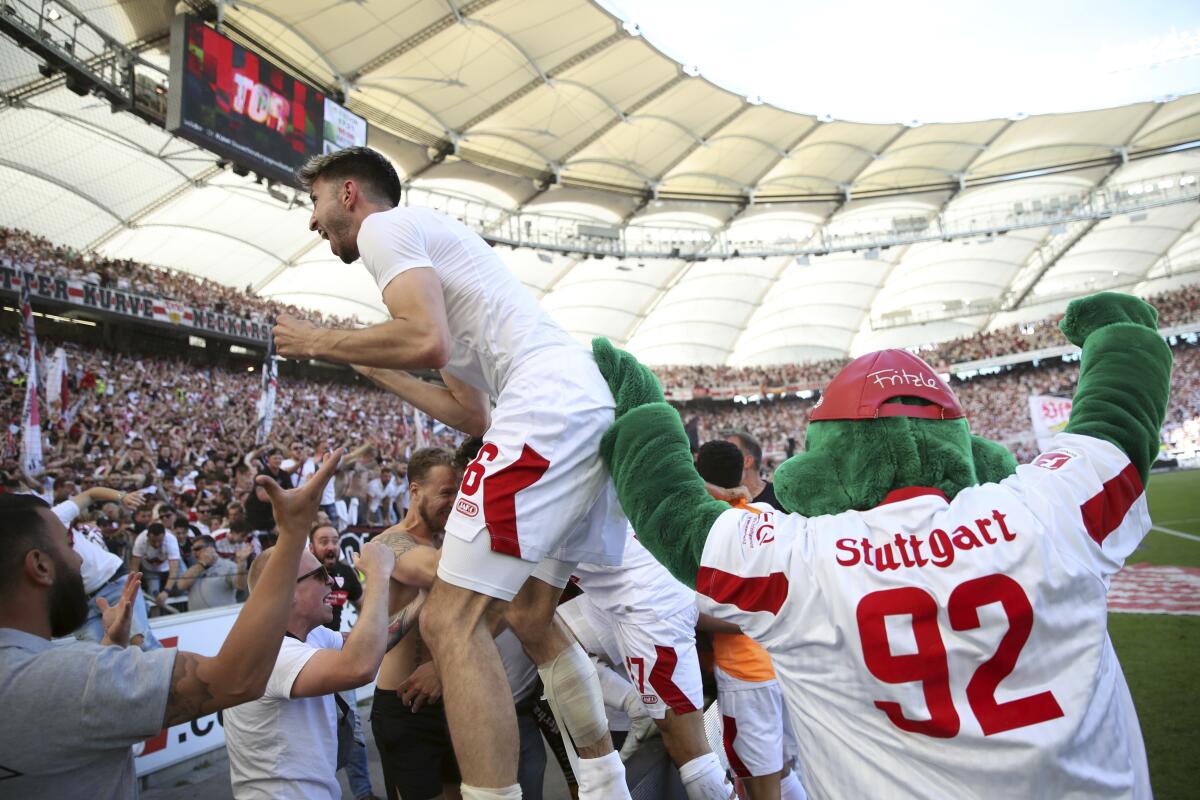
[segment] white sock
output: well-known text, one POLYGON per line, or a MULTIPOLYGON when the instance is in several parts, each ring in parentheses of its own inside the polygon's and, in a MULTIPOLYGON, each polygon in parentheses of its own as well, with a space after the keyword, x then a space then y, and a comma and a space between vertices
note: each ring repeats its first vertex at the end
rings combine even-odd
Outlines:
POLYGON ((578 780, 579 800, 629 800, 630 796, 626 785, 624 765, 617 752, 613 751, 599 758, 579 759, 578 780))
POLYGON ((727 782, 725 772, 714 753, 708 752, 686 763, 678 769, 688 800, 729 800, 734 788, 727 782))
POLYGON ((460 789, 463 800, 521 800, 522 794, 519 784, 501 788, 483 788, 470 786, 462 783, 460 789))
POLYGON ((781 787, 780 794, 781 800, 807 800, 807 795, 794 769, 781 779, 781 787))

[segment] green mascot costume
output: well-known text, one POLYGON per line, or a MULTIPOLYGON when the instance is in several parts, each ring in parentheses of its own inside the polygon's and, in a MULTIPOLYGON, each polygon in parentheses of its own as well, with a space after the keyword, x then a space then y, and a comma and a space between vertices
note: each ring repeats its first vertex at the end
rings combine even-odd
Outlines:
POLYGON ((1144 750, 1131 699, 1107 635, 1105 597, 1108 581, 1150 528, 1143 488, 1156 455, 1169 392, 1172 353, 1157 332, 1157 311, 1138 298, 1106 292, 1074 301, 1060 328, 1084 352, 1069 424, 1050 450, 1020 468, 1005 448, 973 435, 952 391, 923 361, 902 350, 871 353, 852 362, 830 382, 810 416, 804 451, 783 463, 774 474, 780 511, 735 509, 709 496, 693 465, 684 428, 651 371, 599 338, 592 349, 616 400, 616 421, 602 442, 602 453, 638 538, 681 582, 696 588, 702 611, 736 624, 771 653, 800 748, 800 773, 813 797, 1149 797, 1144 750))

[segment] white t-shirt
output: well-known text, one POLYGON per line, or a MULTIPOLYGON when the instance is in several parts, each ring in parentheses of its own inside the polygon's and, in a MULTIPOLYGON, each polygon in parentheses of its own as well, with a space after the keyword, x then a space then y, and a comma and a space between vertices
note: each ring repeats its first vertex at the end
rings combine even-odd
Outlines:
POLYGON ((340 800, 341 792, 336 775, 337 738, 337 708, 333 694, 307 698, 291 698, 294 681, 312 656, 321 648, 342 649, 342 635, 318 625, 304 642, 285 636, 262 698, 225 710, 224 727, 234 797, 238 800, 274 800, 279 797, 294 800, 340 800))
POLYGON ((536 368, 533 354, 556 348, 567 348, 590 360, 590 354, 562 329, 549 316, 492 249, 477 234, 453 218, 425 208, 399 207, 367 216, 360 227, 357 243, 362 261, 382 291, 397 276, 411 268, 433 267, 442 285, 453 352, 445 371, 497 399, 515 369, 527 363, 536 368))
POLYGON ((136 538, 133 547, 132 554, 141 558, 139 570, 145 572, 151 571, 165 573, 169 572, 169 560, 173 559, 178 560, 182 558, 176 537, 169 531, 164 534, 161 546, 156 548, 149 543, 147 530, 143 530, 136 538))
MULTIPOLYGON (((72 546, 82 561, 80 570, 86 592, 90 595, 108 583, 123 563, 121 558, 107 549, 101 533, 89 526, 75 530, 71 538, 72 546)), ((54 506, 52 511, 68 529, 80 513, 79 507, 70 499, 54 506)))
POLYGON ((605 611, 629 620, 657 620, 667 618, 696 603, 695 593, 673 577, 667 569, 654 558, 636 538, 633 529, 629 526, 621 565, 615 567, 584 563, 577 564, 572 577, 594 605, 605 611))
POLYGON ((804 787, 815 797, 983 797, 1070 798, 1151 797, 1145 751, 1132 699, 1107 633, 1107 583, 1151 527, 1146 500, 1138 472, 1116 446, 1090 437, 1059 433, 1048 452, 1000 483, 966 488, 949 503, 937 490, 900 489, 872 510, 811 518, 731 509, 717 519, 704 546, 696 587, 701 611, 736 623, 770 652, 799 744, 804 787))
MULTIPOLYGON (((315 458, 310 457, 304 463, 301 469, 299 485, 304 485, 319 468, 319 464, 315 458)), ((325 485, 319 505, 331 505, 335 503, 337 499, 336 494, 335 480, 331 478, 325 485)))

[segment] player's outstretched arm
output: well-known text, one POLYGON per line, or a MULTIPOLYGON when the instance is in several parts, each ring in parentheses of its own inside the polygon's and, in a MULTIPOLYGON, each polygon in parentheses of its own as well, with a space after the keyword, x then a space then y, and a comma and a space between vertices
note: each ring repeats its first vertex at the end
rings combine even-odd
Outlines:
POLYGON ((597 363, 616 400, 616 421, 601 441, 601 454, 613 477, 620 502, 642 544, 680 581, 693 588, 705 541, 714 522, 729 506, 711 498, 693 465, 688 439, 677 411, 663 401, 663 395, 654 375, 631 355, 613 347, 606 339, 592 341, 597 363))
POLYGON ((356 364, 392 369, 442 369, 450 359, 451 342, 441 282, 432 268, 414 268, 400 274, 391 280, 383 291, 383 299, 392 319, 384 323, 357 329, 337 329, 321 327, 285 314, 278 317, 273 332, 277 353, 287 357, 320 359, 339 363, 356 364))
POLYGON ((1152 306, 1133 296, 1106 292, 1078 299, 1070 304, 1060 326, 1069 340, 1083 349, 1079 381, 1066 431, 1106 440, 1123 450, 1138 471, 1144 485, 1159 449, 1160 431, 1166 412, 1173 358, 1170 349, 1157 332, 1157 312, 1152 306))
POLYGON ((448 426, 472 436, 482 436, 487 430, 490 420, 490 404, 487 396, 443 371, 442 377, 447 387, 440 387, 414 377, 406 372, 353 364, 353 368, 382 388, 398 396, 448 426))

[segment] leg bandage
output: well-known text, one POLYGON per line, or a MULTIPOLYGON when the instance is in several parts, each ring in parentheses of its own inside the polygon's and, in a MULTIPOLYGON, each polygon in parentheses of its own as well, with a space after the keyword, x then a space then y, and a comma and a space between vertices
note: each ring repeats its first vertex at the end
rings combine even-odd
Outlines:
POLYGON ((733 787, 726 779, 725 771, 720 764, 715 754, 708 752, 686 763, 679 768, 680 775, 688 800, 729 800, 733 793, 733 787))
POLYGON ((519 784, 500 788, 483 788, 470 786, 464 783, 460 788, 462 800, 521 800, 522 794, 519 784))
POLYGON ((608 728, 601 688, 594 666, 578 643, 573 643, 550 662, 537 667, 544 686, 546 699, 577 749, 594 744, 607 734, 608 728))

